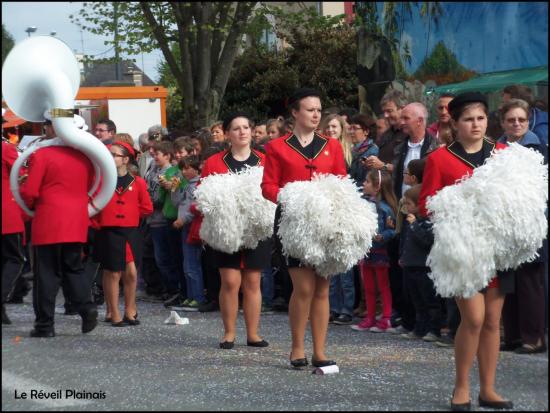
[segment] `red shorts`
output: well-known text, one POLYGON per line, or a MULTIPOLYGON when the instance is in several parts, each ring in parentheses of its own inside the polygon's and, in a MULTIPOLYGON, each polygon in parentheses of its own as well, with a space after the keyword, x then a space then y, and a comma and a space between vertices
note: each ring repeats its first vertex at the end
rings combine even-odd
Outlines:
POLYGON ((126 264, 127 264, 134 261, 134 259, 131 248, 128 242, 126 242, 126 261, 125 259, 126 264))

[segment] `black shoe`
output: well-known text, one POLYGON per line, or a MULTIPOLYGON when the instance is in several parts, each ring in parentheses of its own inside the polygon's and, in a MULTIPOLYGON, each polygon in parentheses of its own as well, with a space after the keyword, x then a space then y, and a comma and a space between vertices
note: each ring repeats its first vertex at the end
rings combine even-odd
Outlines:
POLYGON ((263 340, 256 342, 252 342, 247 340, 247 346, 256 347, 265 347, 269 346, 269 343, 267 341, 263 340))
POLYGON ((331 312, 329 316, 329 323, 333 323, 334 321, 339 315, 336 313, 331 312))
POLYGON ((112 317, 105 317, 103 321, 103 322, 110 323, 112 322, 112 317))
POLYGON ((7 325, 12 324, 12 323, 7 314, 6 309, 4 303, 2 306, 2 324, 6 324, 7 325))
POLYGON ((308 362, 307 358, 302 358, 298 359, 293 359, 295 360, 290 359, 290 363, 292 367, 296 369, 300 369, 304 368, 308 366, 308 362))
POLYGON ((479 395, 478 400, 480 408, 481 407, 485 407, 495 409, 513 409, 513 402, 511 401, 506 400, 502 401, 489 401, 483 400, 479 395))
POLYGON ((465 403, 453 403, 452 400, 454 396, 454 389, 453 392, 451 399, 451 411, 470 411, 471 409, 471 400, 465 403))
POLYGON ((140 322, 137 318, 137 312, 136 315, 135 314, 134 319, 129 319, 129 318, 125 316, 123 317, 123 321, 127 323, 128 325, 132 326, 136 326, 140 324, 140 322))
POLYGON ((43 338, 50 338, 55 337, 55 333, 54 330, 38 330, 35 328, 36 329, 32 329, 30 333, 30 337, 43 338))
POLYGON ((97 321, 98 313, 96 309, 92 309, 92 310, 85 311, 80 313, 80 314, 82 318, 82 323, 81 327, 82 333, 87 333, 92 331, 97 325, 97 321))
POLYGON ((545 352, 547 348, 545 344, 542 344, 538 346, 528 344, 524 344, 518 348, 514 351, 517 354, 532 354, 541 353, 545 352))
POLYGON ((335 361, 331 360, 316 360, 312 358, 311 362, 312 366, 317 367, 325 367, 334 365, 338 364, 335 361))
POLYGON ((217 311, 219 310, 219 306, 217 302, 213 301, 211 301, 200 305, 198 309, 199 312, 210 312, 217 311))
POLYGON ((219 345, 220 349, 232 349, 234 346, 234 341, 223 341, 225 342, 220 342, 219 345))
POLYGON ((124 327, 129 325, 124 318, 123 320, 122 320, 118 322, 111 322, 111 326, 114 327, 124 327))
POLYGON ((337 325, 351 325, 352 323, 352 316, 351 316, 347 314, 340 314, 339 316, 334 319, 333 323, 337 325))

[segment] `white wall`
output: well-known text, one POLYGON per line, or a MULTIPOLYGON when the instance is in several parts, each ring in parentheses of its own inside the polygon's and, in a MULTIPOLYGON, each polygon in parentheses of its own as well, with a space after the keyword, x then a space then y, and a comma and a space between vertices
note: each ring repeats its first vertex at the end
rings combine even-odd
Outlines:
POLYGON ((322 2, 322 12, 323 16, 334 16, 338 15, 343 14, 345 13, 344 4, 344 2, 322 2))
POLYGON ((146 132, 149 127, 156 124, 161 124, 161 113, 160 98, 156 98, 154 102, 150 102, 149 99, 110 99, 108 103, 109 113, 109 119, 113 120, 117 127, 117 133, 129 133, 137 145, 140 134, 146 132))

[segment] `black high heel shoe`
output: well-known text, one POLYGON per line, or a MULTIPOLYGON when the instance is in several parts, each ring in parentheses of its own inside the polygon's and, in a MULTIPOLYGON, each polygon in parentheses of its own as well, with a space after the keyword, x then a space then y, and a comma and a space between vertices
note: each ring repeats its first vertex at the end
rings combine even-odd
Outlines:
POLYGON ((307 358, 294 359, 294 360, 290 358, 292 354, 292 352, 289 357, 290 363, 292 367, 296 369, 300 369, 304 368, 308 366, 308 362, 307 358))
POLYGON ((453 403, 452 400, 454 396, 455 391, 453 390, 452 396, 451 399, 451 411, 470 411, 471 409, 471 399, 469 402, 463 403, 453 403))
POLYGON ((513 402, 511 401, 506 400, 500 401, 487 401, 482 399, 481 396, 478 396, 479 407, 483 407, 495 409, 513 409, 513 402))
POLYGON ((140 324, 140 322, 137 318, 137 312, 134 317, 134 319, 131 319, 124 315, 123 320, 125 322, 129 325, 132 326, 136 326, 140 324))
POLYGON ((219 343, 219 347, 222 349, 232 349, 234 346, 234 341, 224 341, 219 343))
POLYGON ((124 318, 121 321, 117 322, 111 322, 111 326, 114 327, 124 327, 129 325, 124 318))
POLYGON ((335 361, 331 360, 316 360, 312 358, 311 362, 313 367, 325 367, 334 365, 338 364, 335 361))

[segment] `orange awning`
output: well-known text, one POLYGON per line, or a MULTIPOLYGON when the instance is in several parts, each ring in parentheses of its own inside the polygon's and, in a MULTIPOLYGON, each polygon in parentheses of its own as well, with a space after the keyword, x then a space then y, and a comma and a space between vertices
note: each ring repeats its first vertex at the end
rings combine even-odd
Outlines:
POLYGON ((6 108, 6 111, 3 117, 5 121, 2 125, 3 128, 11 128, 22 124, 26 122, 27 121, 18 117, 8 108, 6 108))

